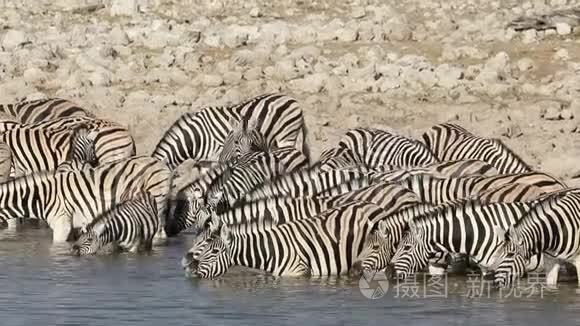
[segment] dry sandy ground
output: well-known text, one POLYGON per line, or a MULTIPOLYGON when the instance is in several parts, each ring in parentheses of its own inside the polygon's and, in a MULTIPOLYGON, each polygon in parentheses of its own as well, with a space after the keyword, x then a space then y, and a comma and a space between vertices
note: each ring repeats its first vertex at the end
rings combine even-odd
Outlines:
POLYGON ((578 5, 572 1, 561 0, 528 2, 473 0, 333 1, 329 0, 267 1, 200 0, 196 1, 139 0, 108 1, 95 0, 0 0, 0 103, 56 96, 73 100, 102 117, 109 118, 128 125, 136 137, 139 154, 149 154, 163 133, 182 113, 196 110, 203 106, 232 104, 265 92, 284 92, 299 100, 307 118, 308 140, 315 155, 324 147, 333 145, 346 129, 359 126, 391 128, 416 138, 433 124, 452 120, 479 134, 501 138, 534 167, 567 179, 580 173, 580 95, 580 28, 518 32, 506 27, 511 20, 521 15, 541 14, 578 5))

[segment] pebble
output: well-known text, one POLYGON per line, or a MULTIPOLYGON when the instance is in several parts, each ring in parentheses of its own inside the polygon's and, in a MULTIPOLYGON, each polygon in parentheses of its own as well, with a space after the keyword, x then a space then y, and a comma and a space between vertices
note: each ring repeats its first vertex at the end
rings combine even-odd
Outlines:
POLYGON ((262 13, 260 9, 261 8, 255 7, 251 9, 249 13, 250 17, 255 18, 261 17, 262 15, 262 13))
POLYGON ((351 17, 357 19, 362 18, 366 16, 366 12, 365 8, 361 7, 353 7, 351 10, 351 17))
POLYGON ((569 53, 567 49, 560 49, 554 54, 554 58, 558 60, 562 60, 565 61, 569 59, 569 53))
POLYGON ((12 50, 19 46, 20 45, 28 41, 28 38, 26 33, 22 31, 18 30, 8 30, 4 35, 4 36, 1 43, 2 47, 6 50, 12 50))
POLYGON ((571 26, 567 23, 563 22, 560 22, 555 24, 556 30, 558 35, 567 35, 571 34, 572 30, 571 26))
POLYGON ((526 57, 527 58, 522 58, 517 61, 517 66, 519 71, 524 72, 531 70, 534 68, 534 63, 531 59, 526 57))

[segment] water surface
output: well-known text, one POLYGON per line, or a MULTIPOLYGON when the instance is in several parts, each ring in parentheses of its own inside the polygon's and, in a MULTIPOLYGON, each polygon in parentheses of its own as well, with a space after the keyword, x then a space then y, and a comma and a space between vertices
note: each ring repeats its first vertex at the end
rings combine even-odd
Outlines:
MULTIPOLYGON (((121 254, 110 256, 75 257, 68 255, 67 247, 51 245, 51 231, 44 228, 29 228, 17 231, 0 229, 0 307, 1 325, 164 325, 222 325, 227 324, 259 326, 282 325, 428 325, 578 325, 580 305, 575 282, 561 283, 557 289, 542 289, 538 286, 509 295, 493 290, 478 295, 473 291, 475 280, 465 277, 447 277, 447 292, 438 292, 440 283, 427 283, 419 276, 416 284, 404 284, 396 288, 393 282, 388 283, 384 296, 374 300, 368 299, 361 292, 358 278, 321 278, 311 279, 275 278, 237 269, 219 280, 187 279, 178 264, 190 241, 187 235, 174 239, 166 246, 156 247, 150 255, 121 254)), ((368 283, 370 288, 379 288, 380 284, 375 280, 368 283)))

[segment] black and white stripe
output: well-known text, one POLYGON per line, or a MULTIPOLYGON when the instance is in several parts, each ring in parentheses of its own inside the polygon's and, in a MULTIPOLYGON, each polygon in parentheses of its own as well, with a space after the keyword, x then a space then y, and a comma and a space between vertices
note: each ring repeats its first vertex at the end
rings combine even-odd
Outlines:
POLYGON ((148 192, 154 197, 157 204, 158 217, 160 226, 159 236, 163 236, 162 228, 165 224, 165 218, 167 203, 167 197, 171 188, 171 172, 164 164, 153 158, 147 157, 138 157, 116 162, 90 169, 57 173, 53 172, 37 173, 8 181, 0 185, 0 223, 12 219, 21 218, 45 220, 53 231, 53 241, 58 242, 66 241, 72 229, 80 228, 87 225, 95 218, 121 202, 131 199, 141 192, 148 192))
POLYGON ((217 161, 226 139, 232 130, 230 123, 232 118, 239 120, 244 119, 248 121, 259 121, 260 125, 256 129, 263 137, 268 148, 285 147, 293 147, 308 156, 304 139, 305 130, 302 112, 297 103, 293 98, 280 94, 266 94, 248 100, 243 103, 230 107, 207 107, 195 113, 189 113, 182 116, 172 125, 159 142, 151 155, 163 161, 173 170, 185 160, 192 159, 197 162, 210 161, 217 161))
POLYGON ((458 254, 467 255, 483 269, 490 269, 495 262, 495 249, 499 243, 496 228, 506 229, 514 224, 529 212, 533 206, 534 202, 493 203, 483 204, 475 199, 468 199, 448 205, 442 205, 420 216, 408 221, 409 231, 401 242, 392 260, 397 275, 404 278, 426 266, 431 258, 439 254, 458 254))
POLYGON ((222 225, 215 231, 210 227, 206 235, 202 235, 202 240, 198 240, 182 260, 183 267, 191 273, 203 278, 215 278, 225 274, 231 265, 239 265, 266 271, 276 276, 287 275, 338 275, 348 273, 351 269, 369 232, 369 223, 384 218, 385 214, 383 208, 370 203, 356 202, 328 210, 312 219, 304 219, 264 228, 244 224, 232 226, 222 225))
POLYGON ((495 139, 480 137, 473 134, 462 127, 449 123, 444 123, 432 127, 430 130, 423 134, 423 140, 425 144, 436 157, 441 161, 473 159, 484 161, 492 165, 502 174, 531 172, 533 170, 526 163, 499 139, 495 139))
POLYGON ((73 244, 72 249, 73 254, 80 255, 86 255, 98 253, 102 249, 112 245, 116 249, 132 252, 136 252, 150 249, 152 245, 153 239, 159 227, 159 222, 155 198, 148 193, 140 193, 133 198, 117 205, 110 210, 97 217, 83 229, 79 239, 73 244))
POLYGON ((426 146, 421 142, 387 131, 375 129, 357 128, 348 131, 344 137, 340 140, 336 149, 327 150, 323 155, 320 165, 322 169, 361 165, 374 169, 387 167, 406 168, 423 166, 435 163, 437 160, 426 146))
POLYGON ((493 189, 510 185, 514 185, 514 190, 511 195, 506 191, 504 201, 521 201, 522 196, 528 196, 522 187, 515 187, 515 185, 529 186, 528 191, 532 194, 539 192, 548 193, 565 189, 566 185, 554 177, 544 173, 536 172, 528 172, 530 173, 510 174, 500 175, 489 177, 479 177, 481 176, 458 178, 442 178, 436 177, 426 174, 420 174, 409 177, 400 183, 417 194, 422 202, 438 205, 447 202, 453 201, 458 199, 472 197, 487 191, 493 191, 493 189))
POLYGON ((495 281, 501 285, 510 285, 515 279, 523 276, 526 271, 526 266, 530 265, 530 260, 538 260, 537 256, 543 256, 549 259, 553 265, 548 270, 546 281, 550 286, 557 283, 560 265, 567 262, 574 264, 580 275, 580 193, 577 188, 572 190, 560 192, 546 197, 539 204, 535 205, 531 211, 517 223, 509 228, 507 234, 501 234, 500 239, 505 240, 497 251, 497 262, 495 268, 495 281))
POLYGON ((86 117, 94 117, 94 115, 74 103, 64 99, 58 98, 51 98, 47 99, 44 99, 7 104, 0 104, 0 112, 10 115, 18 119, 21 124, 32 123, 54 120, 65 117, 77 116, 86 117))

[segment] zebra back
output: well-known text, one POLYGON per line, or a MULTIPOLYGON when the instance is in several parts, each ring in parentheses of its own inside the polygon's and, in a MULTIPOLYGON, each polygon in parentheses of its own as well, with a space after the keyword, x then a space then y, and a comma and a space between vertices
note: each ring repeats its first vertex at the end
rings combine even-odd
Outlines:
POLYGON ((337 170, 322 172, 317 169, 310 169, 308 170, 302 170, 292 173, 280 176, 273 180, 256 188, 250 193, 246 195, 246 201, 253 201, 261 199, 276 197, 290 197, 325 196, 342 193, 370 185, 372 174, 367 174, 355 172, 337 170))
POLYGON ((197 161, 214 160, 215 156, 219 154, 226 138, 232 129, 229 123, 231 116, 239 120, 241 116, 249 121, 253 119, 263 122, 257 129, 264 138, 269 148, 293 146, 301 152, 305 146, 299 143, 299 134, 305 132, 302 112, 295 100, 282 94, 266 94, 250 99, 233 107, 211 107, 205 108, 196 113, 188 113, 179 118, 164 135, 157 145, 152 156, 167 163, 170 168, 174 169, 188 158, 197 161))
POLYGON ((0 111, 11 115, 19 119, 22 124, 54 120, 59 118, 66 117, 75 116, 94 117, 94 115, 80 107, 74 103, 64 99, 56 98, 50 98, 48 99, 44 99, 7 104, 0 104, 0 111))
POLYGON ((434 126, 430 130, 423 134, 423 139, 426 145, 440 161, 470 159, 475 159, 484 161, 494 166, 501 174, 510 173, 520 173, 531 172, 532 170, 524 161, 499 139, 492 139, 480 137, 474 135, 460 126, 449 123, 446 123, 434 126))

